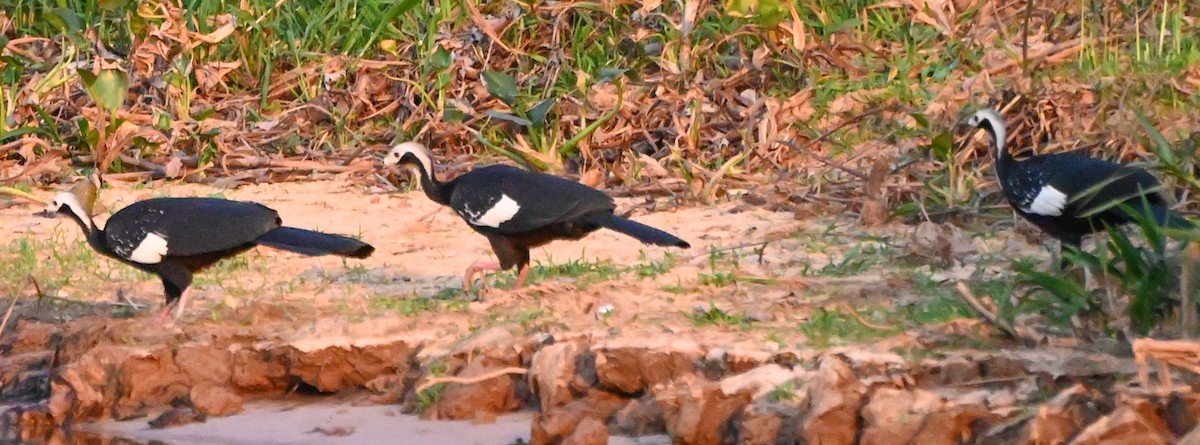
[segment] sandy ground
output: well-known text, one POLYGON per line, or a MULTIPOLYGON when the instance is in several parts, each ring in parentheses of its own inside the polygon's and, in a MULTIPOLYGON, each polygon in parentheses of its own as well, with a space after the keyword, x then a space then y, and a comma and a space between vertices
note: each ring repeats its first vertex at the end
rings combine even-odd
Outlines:
MULTIPOLYGON (((152 441, 163 444, 222 445, 327 445, 350 444, 374 445, 393 444, 508 445, 529 441, 531 413, 520 413, 502 416, 489 424, 478 424, 467 421, 436 421, 422 420, 415 416, 400 414, 395 406, 357 406, 350 404, 298 403, 262 403, 249 406, 242 414, 166 429, 150 429, 144 421, 100 422, 79 427, 79 431, 105 437, 118 437, 138 441, 152 441)), ((668 436, 623 437, 615 436, 609 439, 609 445, 666 445, 671 443, 668 436)))
POLYGON ((519 440, 529 441, 531 415, 526 413, 503 416, 490 424, 474 424, 468 421, 425 421, 413 416, 400 414, 395 406, 355 406, 348 404, 276 404, 248 405, 246 413, 165 429, 150 429, 144 421, 102 422, 83 426, 78 430, 105 436, 126 438, 139 441, 157 441, 168 444, 223 445, 391 444, 410 443, 481 445, 509 445, 519 440))
MULTIPOLYGON (((653 278, 627 273, 617 278, 580 282, 570 277, 555 277, 512 292, 508 287, 489 287, 463 311, 416 323, 411 317, 371 320, 387 313, 385 301, 444 296, 446 289, 462 289, 462 271, 475 260, 494 258, 486 239, 470 230, 457 215, 427 200, 421 193, 372 193, 345 183, 328 181, 249 186, 230 191, 192 185, 169 185, 149 190, 117 185, 103 191, 100 200, 112 210, 152 196, 220 196, 260 202, 277 210, 286 225, 357 236, 377 247, 374 256, 363 261, 328 257, 311 258, 261 247, 242 255, 247 265, 232 272, 208 271, 197 274, 184 324, 249 317, 254 324, 277 321, 292 327, 367 322, 391 326, 400 331, 423 330, 432 337, 459 337, 479 327, 478 319, 536 309, 569 327, 602 330, 636 320, 635 326, 657 329, 687 321, 677 315, 697 307, 714 306, 764 314, 820 279, 801 278, 807 268, 821 268, 843 245, 862 238, 851 230, 853 221, 821 220, 797 221, 792 213, 740 207, 735 202, 701 208, 666 209, 666 203, 640 203, 632 218, 676 234, 693 244, 689 250, 648 247, 620 234, 603 229, 582 240, 556 242, 532 252, 535 264, 561 264, 578 260, 627 267, 675 258, 675 266, 653 278), (722 253, 718 262, 708 253, 798 231, 831 231, 831 227, 843 233, 839 239, 810 235, 809 240, 773 242, 755 253, 754 246, 722 253), (705 285, 704 276, 736 270, 738 277, 775 279, 769 286, 748 281, 731 285, 705 285), (616 309, 599 324, 595 310, 604 306, 616 309), (804 246, 815 241, 832 243, 816 251, 804 246), (418 217, 436 211, 431 218, 418 222, 418 217), (664 211, 646 212, 644 207, 661 207, 664 211)), ((117 302, 122 294, 155 310, 163 301, 161 283, 111 259, 99 258, 94 263, 74 265, 88 270, 61 270, 72 277, 52 293, 72 300, 117 302)), ((29 207, 11 207, 0 212, 9 229, 0 241, 10 245, 16 238, 49 239, 62 246, 84 245, 78 229, 70 220, 32 217, 29 207)), ((54 252, 38 253, 45 263, 54 262, 54 252)), ((631 209, 633 200, 620 199, 618 209, 631 209)))

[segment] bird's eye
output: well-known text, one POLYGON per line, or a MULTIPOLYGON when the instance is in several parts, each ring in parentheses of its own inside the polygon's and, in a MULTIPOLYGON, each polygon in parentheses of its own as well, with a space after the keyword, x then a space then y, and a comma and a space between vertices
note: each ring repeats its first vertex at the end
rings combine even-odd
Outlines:
POLYGON ((400 157, 400 154, 398 153, 392 153, 392 156, 398 158, 400 157))

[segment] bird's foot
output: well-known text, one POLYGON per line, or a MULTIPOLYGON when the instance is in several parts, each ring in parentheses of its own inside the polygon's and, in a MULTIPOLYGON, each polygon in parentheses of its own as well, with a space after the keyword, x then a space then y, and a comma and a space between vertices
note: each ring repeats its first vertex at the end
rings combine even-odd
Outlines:
POLYGON ((176 322, 182 317, 188 300, 188 292, 185 290, 183 294, 175 301, 166 303, 159 312, 156 318, 158 322, 176 322))
POLYGON ((173 319, 170 316, 170 315, 174 306, 169 304, 165 304, 155 317, 157 322, 166 322, 173 319))
MULTIPOLYGON (((475 275, 481 272, 488 271, 496 271, 501 270, 501 266, 499 262, 492 262, 477 260, 470 265, 466 270, 464 278, 464 291, 469 293, 472 289, 472 285, 475 275)), ((486 286, 486 280, 484 284, 486 286)))

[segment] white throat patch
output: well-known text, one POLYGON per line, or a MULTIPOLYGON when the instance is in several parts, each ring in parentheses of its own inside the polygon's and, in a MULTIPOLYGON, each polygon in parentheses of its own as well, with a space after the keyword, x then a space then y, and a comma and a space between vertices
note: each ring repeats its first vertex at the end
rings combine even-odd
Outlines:
POLYGON ((479 226, 485 226, 497 228, 503 223, 508 221, 520 211, 520 206, 515 200, 502 193, 500 199, 489 209, 480 216, 474 218, 471 224, 479 226))

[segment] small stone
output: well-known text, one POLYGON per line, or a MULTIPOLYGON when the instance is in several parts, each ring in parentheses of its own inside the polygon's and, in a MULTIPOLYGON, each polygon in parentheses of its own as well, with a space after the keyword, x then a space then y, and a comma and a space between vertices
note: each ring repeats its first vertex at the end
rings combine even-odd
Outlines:
POLYGON ((609 434, 605 425, 599 420, 590 417, 584 419, 578 424, 573 432, 563 440, 562 445, 607 445, 609 438, 609 434))
POLYGON ((856 442, 857 431, 860 427, 859 409, 867 389, 845 362, 834 356, 828 356, 821 361, 815 377, 805 385, 809 401, 809 413, 800 425, 799 436, 807 443, 816 443, 832 445, 839 444, 849 445, 856 442))
POLYGON ((617 434, 635 437, 662 434, 666 432, 664 414, 658 403, 653 400, 652 394, 640 399, 632 400, 613 415, 612 421, 614 430, 617 434))
POLYGON ((1131 400, 1115 409, 1111 414, 1100 418, 1077 434, 1070 443, 1080 445, 1125 443, 1132 444, 1153 445, 1174 443, 1174 438, 1165 422, 1158 414, 1158 407, 1145 400, 1131 400))
MULTIPOLYGON (((516 397, 516 385, 511 375, 500 375, 478 382, 465 384, 451 383, 443 390, 434 406, 429 412, 438 419, 459 420, 468 420, 476 418, 480 412, 500 413, 514 411, 521 406, 516 397)), ((457 376, 466 378, 488 374, 511 365, 498 359, 493 359, 486 356, 476 356, 457 376)))
POLYGON ((562 342, 543 347, 533 354, 529 374, 529 379, 533 391, 538 397, 543 411, 563 405, 571 401, 574 397, 571 391, 571 384, 576 372, 576 359, 580 353, 580 345, 573 342, 562 342))
POLYGON ((192 423, 203 422, 206 420, 206 415, 190 407, 169 409, 154 419, 148 422, 149 426, 154 429, 161 429, 174 426, 179 426, 192 423))
POLYGON ((227 389, 223 387, 208 385, 202 385, 191 388, 190 397, 193 406, 196 410, 209 416, 218 417, 224 417, 244 411, 244 407, 242 399, 227 389))

